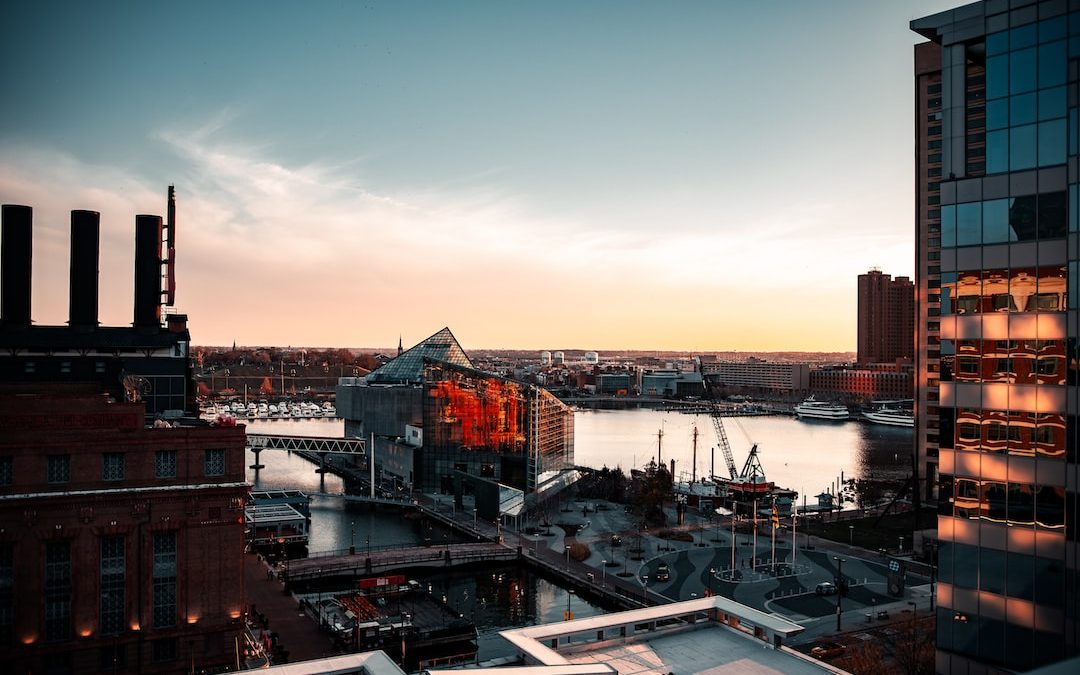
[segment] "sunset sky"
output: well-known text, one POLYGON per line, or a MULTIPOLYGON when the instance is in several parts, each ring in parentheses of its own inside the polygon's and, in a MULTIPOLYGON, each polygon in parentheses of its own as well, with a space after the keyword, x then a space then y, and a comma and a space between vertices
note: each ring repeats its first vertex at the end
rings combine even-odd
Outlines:
POLYGON ((131 324, 135 213, 165 214, 166 187, 175 183, 178 197, 178 310, 187 314, 196 344, 375 347, 414 343, 447 325, 467 349, 854 350, 857 275, 871 267, 909 277, 914 272, 912 44, 922 40, 906 28, 909 20, 962 4, 954 1, 713 2, 181 2, 20 2, 9 5, 0 24, 0 201, 35 207, 33 319, 39 326, 66 322, 70 209, 102 212, 101 319, 106 326, 131 324))

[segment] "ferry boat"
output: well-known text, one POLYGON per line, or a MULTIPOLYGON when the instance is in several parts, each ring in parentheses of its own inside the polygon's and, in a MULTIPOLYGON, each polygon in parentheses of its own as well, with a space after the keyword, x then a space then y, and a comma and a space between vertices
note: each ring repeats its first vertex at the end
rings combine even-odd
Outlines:
POLYGON ((843 421, 850 418, 849 410, 844 406, 837 403, 822 401, 817 401, 813 396, 811 396, 794 407, 794 411, 798 417, 803 418, 819 419, 843 421))
POLYGON ((867 411, 862 413, 863 418, 870 422, 878 424, 911 428, 914 426, 914 418, 913 413, 910 409, 904 408, 894 405, 883 405, 872 411, 867 411))

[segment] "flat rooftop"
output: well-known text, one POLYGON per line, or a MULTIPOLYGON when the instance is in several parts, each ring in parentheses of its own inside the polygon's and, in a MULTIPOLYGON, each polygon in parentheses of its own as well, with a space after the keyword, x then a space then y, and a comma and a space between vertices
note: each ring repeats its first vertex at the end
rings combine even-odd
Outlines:
MULTIPOLYGON (((781 617, 757 610, 723 597, 709 597, 562 622, 556 622, 504 631, 499 634, 514 646, 523 665, 484 668, 488 675, 667 675, 671 673, 720 674, 813 674, 846 672, 783 646, 787 639, 803 630, 801 626, 781 617)), ((427 675, 452 675, 455 671, 430 669, 427 675)))
POLYGON ((612 666, 619 675, 665 675, 672 673, 763 675, 767 674, 820 675, 824 672, 835 672, 819 663, 812 662, 783 650, 768 648, 759 641, 742 636, 725 627, 716 625, 704 625, 695 629, 622 644, 616 644, 578 653, 563 652, 569 662, 580 665, 591 664, 612 666))

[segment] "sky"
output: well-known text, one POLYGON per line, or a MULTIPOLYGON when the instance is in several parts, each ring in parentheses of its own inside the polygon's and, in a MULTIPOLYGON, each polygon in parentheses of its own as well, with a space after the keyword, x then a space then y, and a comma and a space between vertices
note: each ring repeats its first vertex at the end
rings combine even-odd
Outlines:
POLYGON ((32 319, 39 326, 67 321, 70 209, 101 211, 100 318, 104 325, 131 325, 135 214, 165 214, 167 185, 177 186, 177 311, 187 314, 194 344, 347 347, 410 345, 448 325, 465 348, 854 351, 857 275, 875 267, 895 277, 914 273, 913 78, 910 20, 963 3, 940 1, 802 0, 762 2, 189 2, 40 2, 12 4, 0 25, 0 202, 34 207, 32 319))

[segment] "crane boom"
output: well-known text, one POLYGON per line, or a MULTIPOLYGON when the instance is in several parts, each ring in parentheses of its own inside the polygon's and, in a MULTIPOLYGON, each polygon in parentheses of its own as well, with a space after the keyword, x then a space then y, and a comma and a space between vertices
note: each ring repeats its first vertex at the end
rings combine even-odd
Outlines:
POLYGON ((721 417, 713 414, 712 418, 718 441, 724 456, 726 464, 730 474, 731 479, 735 480, 738 476, 738 471, 733 456, 732 450, 725 431, 721 417))

